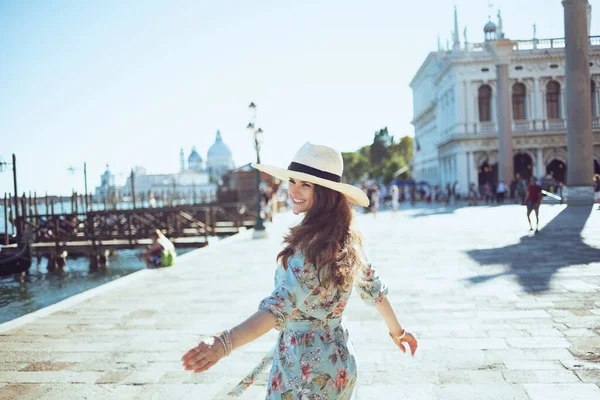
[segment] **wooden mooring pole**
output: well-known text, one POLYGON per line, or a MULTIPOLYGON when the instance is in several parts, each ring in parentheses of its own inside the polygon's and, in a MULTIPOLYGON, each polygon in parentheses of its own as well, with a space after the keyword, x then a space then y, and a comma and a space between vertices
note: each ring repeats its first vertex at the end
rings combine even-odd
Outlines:
POLYGON ((17 172, 16 157, 14 153, 12 154, 13 174, 14 196, 14 216, 16 223, 16 230, 17 242, 20 242, 21 235, 22 233, 20 229, 19 222, 19 204, 18 199, 17 176, 17 172))
POLYGON ((9 244, 8 227, 8 202, 7 195, 8 194, 4 193, 4 204, 3 202, 4 208, 4 227, 5 239, 4 244, 7 245, 9 244))
POLYGON ((89 206, 88 199, 88 195, 87 176, 87 166, 85 161, 84 164, 84 179, 85 189, 84 187, 85 193, 85 211, 86 213, 89 211, 88 204, 89 206))

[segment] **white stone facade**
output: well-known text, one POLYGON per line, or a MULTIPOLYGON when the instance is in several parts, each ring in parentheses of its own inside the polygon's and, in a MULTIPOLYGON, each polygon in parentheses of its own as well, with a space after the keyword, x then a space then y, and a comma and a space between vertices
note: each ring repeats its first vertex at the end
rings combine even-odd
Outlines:
MULTIPOLYGON (((496 66, 484 43, 454 45, 454 50, 431 52, 410 83, 413 93, 413 124, 415 131, 415 149, 412 167, 415 180, 426 181, 432 185, 444 185, 458 181, 464 195, 470 183, 483 184, 488 181, 492 184, 497 182, 498 144, 496 97, 496 66), (487 107, 485 91, 490 89, 491 93, 487 107)), ((567 175, 559 170, 568 167, 566 127, 564 39, 535 39, 515 42, 509 68, 513 147, 515 162, 515 174, 543 176, 549 172, 563 182, 567 175), (551 93, 558 88, 557 96, 551 93)), ((591 98, 592 105, 595 163, 600 162, 600 36, 591 36, 589 46, 591 98)), ((600 164, 596 165, 596 172, 600 172, 600 164)))

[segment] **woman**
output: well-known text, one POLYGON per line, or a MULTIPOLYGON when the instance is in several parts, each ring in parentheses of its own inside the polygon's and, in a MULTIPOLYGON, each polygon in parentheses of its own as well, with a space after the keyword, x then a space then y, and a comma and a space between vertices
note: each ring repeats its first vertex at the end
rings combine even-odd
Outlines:
POLYGON ((530 182, 525 200, 527 207, 527 219, 530 227, 530 231, 533 231, 533 229, 530 217, 531 212, 534 211, 536 218, 536 234, 539 230, 539 208, 543 198, 541 186, 538 183, 535 177, 530 177, 530 182))
POLYGON ((402 328, 386 296, 387 290, 364 256, 360 234, 353 226, 353 202, 366 208, 370 200, 360 188, 341 183, 343 164, 341 153, 328 147, 306 143, 296 154, 287 170, 265 165, 253 165, 257 169, 289 182, 289 193, 294 214, 306 214, 301 223, 292 228, 284 240, 285 248, 279 253, 273 293, 260 302, 259 311, 242 323, 203 342, 186 353, 182 359, 185 369, 196 372, 204 372, 233 350, 258 338, 273 328, 280 331, 277 344, 248 376, 228 394, 236 396, 252 384, 256 376, 271 362, 271 368, 267 389, 267 399, 350 399, 357 379, 357 370, 353 347, 341 319, 354 282, 362 299, 376 307, 386 323, 393 341, 404 352, 406 343, 413 356, 417 348, 417 341, 413 335, 402 328))
POLYGON ((395 212, 397 211, 399 204, 399 199, 400 195, 399 191, 398 186, 394 185, 392 185, 390 189, 392 206, 392 210, 395 212))

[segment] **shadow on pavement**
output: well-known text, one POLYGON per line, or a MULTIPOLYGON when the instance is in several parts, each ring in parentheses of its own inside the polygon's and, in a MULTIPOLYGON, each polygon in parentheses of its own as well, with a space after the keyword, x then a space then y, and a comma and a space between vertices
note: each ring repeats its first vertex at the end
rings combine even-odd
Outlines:
MULTIPOLYGON (((581 232, 591 212, 591 207, 571 206, 566 208, 545 226, 538 234, 521 237, 520 242, 506 247, 467 251, 468 255, 482 266, 503 264, 510 268, 502 273, 471 277, 466 279, 475 285, 497 277, 515 275, 524 290, 531 293, 548 291, 552 277, 559 269, 575 265, 600 261, 600 249, 589 246, 583 242, 581 232)), ((536 218, 532 215, 532 219, 536 218)))

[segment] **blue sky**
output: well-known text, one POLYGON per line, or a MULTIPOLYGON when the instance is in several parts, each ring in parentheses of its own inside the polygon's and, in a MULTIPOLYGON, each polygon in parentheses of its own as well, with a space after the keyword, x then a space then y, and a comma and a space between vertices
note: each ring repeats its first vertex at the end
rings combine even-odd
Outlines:
MULTIPOLYGON (((72 188, 83 192, 83 174, 66 172, 70 165, 81 166, 87 161, 89 189, 99 184, 99 177, 107 163, 122 181, 132 166, 140 165, 155 173, 174 173, 179 167, 179 149, 183 147, 187 155, 194 144, 204 158, 219 128, 238 165, 254 160, 255 154, 245 127, 249 121, 248 104, 252 101, 258 105, 258 125, 266 132, 261 161, 285 166, 304 141, 334 146, 343 151, 352 151, 372 141, 373 132, 386 125, 394 136, 412 135, 412 97, 408 84, 429 52, 436 50, 438 33, 445 44, 453 28, 453 5, 458 6, 460 31, 467 25, 469 42, 483 41, 482 29, 490 12, 495 20, 496 8, 502 9, 504 30, 510 39, 532 39, 532 25, 537 22, 537 38, 564 37, 563 7, 560 0, 495 0, 490 10, 487 0, 436 0, 415 2, 387 1, 322 0, 292 1, 112 1, 0 1, 0 155, 8 162, 13 152, 18 156, 19 190, 69 194, 72 188)), ((12 176, 9 170, 0 174, 0 194, 12 191, 12 176)), ((592 34, 600 34, 599 7, 593 9, 592 34)))

